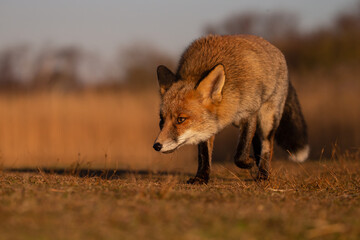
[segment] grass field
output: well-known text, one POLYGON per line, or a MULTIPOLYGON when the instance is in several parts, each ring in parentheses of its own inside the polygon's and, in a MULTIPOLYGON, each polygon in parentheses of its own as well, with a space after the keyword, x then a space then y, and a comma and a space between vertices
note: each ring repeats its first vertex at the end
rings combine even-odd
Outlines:
POLYGON ((99 173, 93 170, 86 173, 69 169, 64 172, 59 171, 51 173, 41 169, 28 171, 6 170, 0 172, 0 239, 192 239, 360 239, 360 161, 341 159, 337 161, 310 161, 300 165, 285 161, 274 161, 273 172, 270 182, 255 182, 252 177, 254 170, 248 171, 238 169, 232 164, 215 164, 209 185, 187 185, 185 180, 192 175, 185 172, 161 172, 157 173, 124 171, 99 173))
MULTIPOLYGON (((133 92, 129 90, 124 91, 102 92, 89 91, 70 93, 51 92, 6 94, 0 93, 0 166, 9 167, 68 167, 73 164, 81 164, 86 167, 132 169, 165 170, 189 170, 188 166, 196 169, 196 147, 186 147, 170 155, 162 155, 154 151, 152 147, 154 140, 159 132, 158 121, 159 98, 157 90, 146 92, 133 92)), ((332 157, 334 148, 338 152, 359 151, 360 137, 360 108, 356 107, 356 103, 360 101, 360 83, 348 84, 344 81, 337 84, 333 84, 329 87, 324 83, 315 83, 310 86, 297 84, 298 93, 308 125, 312 159, 319 159, 323 157, 332 157)), ((238 129, 231 126, 215 137, 214 159, 221 162, 232 161, 237 141, 238 129)), ((295 82, 301 82, 300 78, 295 82)))
POLYGON ((117 91, 41 92, 0 92, 0 239, 245 239, 360 239, 360 126, 360 108, 356 107, 360 99, 360 82, 354 79, 360 74, 341 75, 320 73, 295 78, 300 101, 308 124, 310 145, 312 149, 311 160, 300 165, 283 160, 287 153, 283 151, 283 156, 275 155, 271 180, 267 182, 255 182, 252 177, 256 172, 237 169, 231 162, 237 140, 238 129, 230 127, 216 137, 214 152, 214 166, 209 185, 193 186, 184 183, 196 172, 196 146, 186 146, 169 155, 159 154, 151 148, 158 131, 158 108, 159 98, 156 90, 146 92, 126 90, 117 91), (300 84, 305 79, 312 84, 300 84))
POLYGON ((191 164, 194 160, 196 155, 191 147, 171 155, 162 155, 154 151, 152 147, 154 139, 158 133, 158 97, 157 92, 140 94, 128 91, 107 93, 85 92, 64 94, 56 92, 52 93, 6 94, 0 96, 0 166, 9 167, 69 167, 74 164, 80 164, 85 167, 104 168, 167 170, 175 169, 191 164))

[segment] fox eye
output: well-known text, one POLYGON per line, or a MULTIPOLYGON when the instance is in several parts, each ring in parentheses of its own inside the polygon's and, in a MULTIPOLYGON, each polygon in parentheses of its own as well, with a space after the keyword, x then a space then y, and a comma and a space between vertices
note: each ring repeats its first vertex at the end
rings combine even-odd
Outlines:
POLYGON ((180 115, 177 119, 177 124, 179 124, 183 123, 186 119, 186 117, 181 117, 180 115))

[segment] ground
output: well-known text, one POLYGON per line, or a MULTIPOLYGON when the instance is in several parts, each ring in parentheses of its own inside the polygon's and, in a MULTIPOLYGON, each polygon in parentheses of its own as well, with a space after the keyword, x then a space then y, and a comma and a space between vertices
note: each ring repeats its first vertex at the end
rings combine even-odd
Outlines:
POLYGON ((192 239, 352 239, 360 239, 360 160, 322 160, 298 164, 285 161, 274 161, 271 181, 257 182, 251 177, 256 175, 255 170, 247 171, 238 169, 232 164, 214 164, 209 185, 187 185, 185 181, 193 174, 174 172, 162 172, 154 173, 143 171, 136 172, 128 171, 103 171, 58 170, 49 172, 45 169, 24 169, 20 171, 3 169, 0 173, 0 239, 192 239))

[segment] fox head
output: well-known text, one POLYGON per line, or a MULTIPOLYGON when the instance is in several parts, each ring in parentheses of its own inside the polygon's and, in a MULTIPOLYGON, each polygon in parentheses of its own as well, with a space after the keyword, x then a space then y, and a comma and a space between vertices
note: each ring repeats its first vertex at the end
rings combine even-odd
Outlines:
POLYGON ((196 144, 207 140, 219 131, 217 112, 217 108, 220 104, 222 100, 222 92, 225 81, 225 73, 223 65, 219 64, 210 70, 207 75, 197 82, 190 79, 181 79, 164 66, 159 66, 157 72, 161 98, 160 113, 160 132, 155 141, 153 148, 157 151, 168 153, 172 152, 184 144, 196 144))

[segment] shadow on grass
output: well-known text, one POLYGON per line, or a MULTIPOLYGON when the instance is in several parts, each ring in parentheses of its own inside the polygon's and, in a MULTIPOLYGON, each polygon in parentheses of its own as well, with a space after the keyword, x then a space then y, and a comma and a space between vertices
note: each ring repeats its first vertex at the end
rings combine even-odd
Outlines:
POLYGON ((149 176, 162 176, 173 175, 190 176, 193 174, 173 171, 160 171, 138 170, 111 169, 88 169, 80 168, 76 169, 54 168, 5 168, 0 171, 5 172, 18 173, 39 173, 63 175, 74 176, 83 178, 88 177, 90 178, 97 177, 104 179, 112 180, 116 179, 125 178, 130 175, 149 176))

